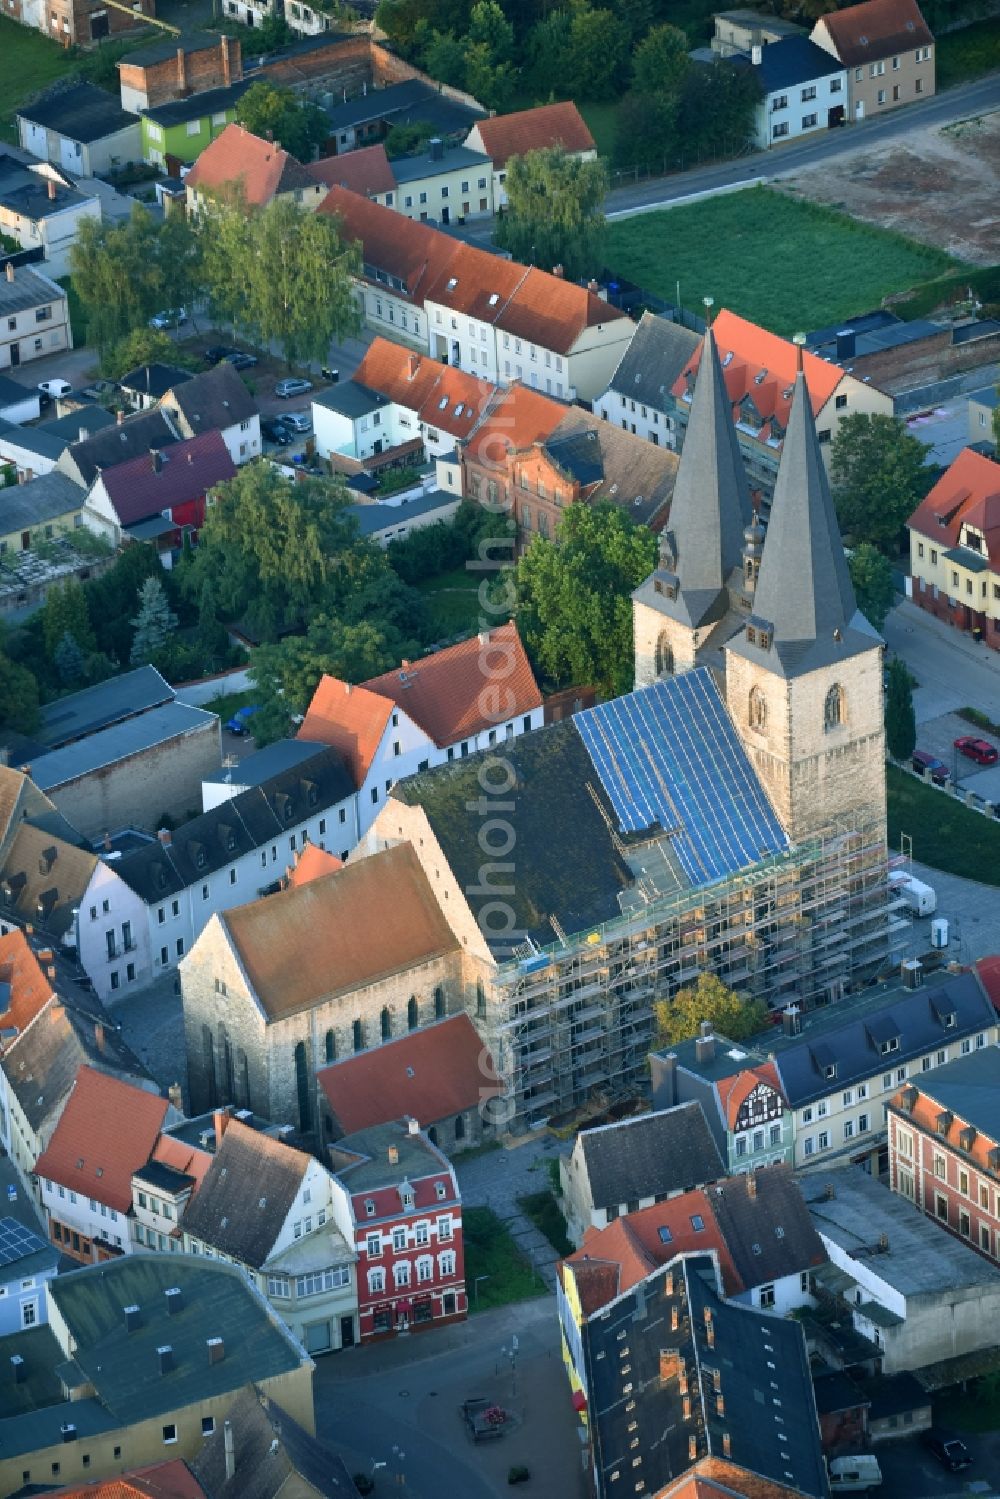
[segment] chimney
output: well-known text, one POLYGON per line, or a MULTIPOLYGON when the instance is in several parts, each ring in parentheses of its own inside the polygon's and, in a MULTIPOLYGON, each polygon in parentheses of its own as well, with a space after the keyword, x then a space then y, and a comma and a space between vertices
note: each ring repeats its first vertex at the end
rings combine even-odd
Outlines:
POLYGON ((407 1125, 407 1130, 409 1135, 418 1135, 420 1131, 420 1127, 418 1119, 412 1116, 405 1116, 405 1120, 407 1125))
POLYGON ((215 1136, 216 1150, 220 1146, 232 1112, 231 1106, 228 1105, 214 1110, 213 1121, 215 1136))
POLYGON ((835 1187, 832 1182, 828 1182, 825 1186, 824 1191, 824 1200, 835 1200, 835 1187))
POLYGON ((398 1147, 394 1145, 388 1145, 388 1161, 390 1165, 398 1165, 399 1161, 399 1154, 398 1147))
POLYGON ((97 1020, 94 1025, 94 1040, 98 1051, 103 1055, 106 1045, 106 1038, 105 1027, 103 1021, 97 1020))
POLYGON ((130 1333, 138 1329, 141 1324, 140 1306, 134 1304, 125 1307, 123 1310, 125 1321, 126 1331, 130 1333))
POLYGON ((227 1482, 233 1479, 235 1475, 235 1453, 233 1429, 230 1420, 226 1419, 224 1425, 225 1474, 227 1482))
POLYGON ((782 1013, 782 1027, 784 1035, 790 1037, 800 1034, 801 1028, 800 1008, 792 1003, 782 1013))
POLYGON ((848 328, 836 331, 836 357, 837 361, 854 358, 856 351, 856 339, 855 330, 848 328))
POLYGON ((112 843, 111 836, 109 831, 105 831, 103 838, 103 845, 105 852, 112 852, 112 843))
POLYGON ((168 1087, 167 1094, 169 1102, 180 1112, 183 1113, 183 1098, 181 1086, 178 1082, 174 1082, 168 1087))
POLYGON ((732 1454, 730 1433, 727 1431, 722 1434, 723 1456, 730 1459, 732 1454))
POLYGON ((697 1436, 692 1433, 689 1437, 688 1449, 689 1457, 689 1461, 693 1463, 697 1460, 698 1452, 698 1445, 697 1436))
POLYGON ((878 1249, 880 1253, 888 1253, 890 1245, 888 1233, 883 1232, 879 1234, 878 1249))
POLYGON ((751 61, 753 66, 758 67, 762 64, 762 47, 758 44, 751 47, 751 61))
POLYGON ((157 836, 159 841, 162 846, 166 847, 170 846, 172 840, 170 829, 162 828, 158 830, 157 836))
POLYGON ((54 202, 56 199, 56 182, 50 178, 47 182, 47 188, 48 198, 50 202, 54 202))
POLYGON ((416 376, 420 366, 420 356, 416 353, 411 352, 408 357, 407 366, 407 377, 411 382, 416 376))
POLYGON ((429 140, 430 156, 431 160, 439 161, 443 159, 443 140, 439 137, 434 137, 429 140))
POLYGON ((598 281, 592 279, 588 281, 587 289, 590 294, 597 296, 600 294, 600 285, 598 281))
POLYGON ((700 1035, 696 1038, 695 1051, 695 1060, 700 1065, 704 1065, 713 1061, 715 1057, 716 1044, 711 1021, 702 1021, 700 1027, 700 1035))
POLYGON ((158 1363, 161 1376, 171 1371, 174 1366, 173 1352, 172 1345, 162 1345, 157 1348, 158 1363))
POLYGON ((348 682, 344 682, 345 691, 345 695, 350 695, 352 690, 352 685, 348 682))
POLYGON ((172 1287, 165 1290, 165 1296, 168 1315, 173 1316, 177 1315, 183 1308, 184 1303, 182 1291, 180 1287, 172 1287))
POLYGON ((224 36, 220 37, 221 58, 223 81, 223 86, 228 88, 231 84, 232 80, 231 73, 231 63, 229 51, 229 39, 224 36))
MULTIPOLYGON (((87 440, 89 435, 88 429, 85 426, 81 425, 78 430, 78 440, 82 442, 87 440)), ((108 835, 105 833, 105 839, 108 840, 108 835)))
POLYGON ((150 453, 152 468, 154 473, 159 473, 162 468, 162 455, 160 451, 156 449, 151 449, 150 453))
POLYGON ((649 1056, 653 1102, 654 1108, 659 1109, 672 1108, 677 1102, 676 1081, 677 1058, 675 1053, 671 1052, 664 1055, 653 1054, 649 1056))
POLYGON ((6 278, 9 283, 13 282, 15 278, 15 269, 12 262, 8 261, 6 265, 6 278))
POLYGON ((186 65, 186 59, 183 47, 178 47, 176 51, 176 62, 177 88, 182 95, 187 92, 186 65))
POLYGON ((15 1384, 21 1384, 25 1382, 26 1376, 26 1367, 24 1358, 20 1355, 15 1355, 10 1358, 13 1374, 13 1379, 15 1384))
POLYGON ((564 267, 561 263, 553 266, 551 274, 555 277, 560 279, 564 278, 565 274, 564 267))
POLYGON ((76 1439, 77 1429, 74 1423, 61 1423, 60 1428, 61 1438, 63 1443, 68 1443, 76 1439))
POLYGON ((707 1344, 709 1348, 714 1348, 715 1344, 714 1323, 712 1310, 708 1307, 704 1307, 704 1319, 706 1338, 707 1344))
POLYGON ((750 1199, 756 1199, 757 1195, 757 1185, 755 1172, 751 1169, 747 1174, 746 1178, 747 1186, 747 1194, 750 1199))
POLYGON ((411 661, 407 659, 403 659, 401 662, 401 669, 404 671, 409 671, 411 667, 411 661))
POLYGON ((116 412, 116 424, 120 426, 124 423, 125 415, 124 410, 120 409, 116 412))
POLYGON ((208 1361, 211 1366, 223 1361, 225 1354, 224 1341, 221 1336, 216 1336, 206 1340, 206 1344, 208 1355, 208 1361))

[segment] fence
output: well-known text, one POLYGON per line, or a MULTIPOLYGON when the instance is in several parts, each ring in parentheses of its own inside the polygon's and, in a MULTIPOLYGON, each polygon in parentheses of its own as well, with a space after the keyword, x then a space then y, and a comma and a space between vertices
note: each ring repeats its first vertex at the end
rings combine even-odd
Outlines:
POLYGON ((651 181, 676 175, 700 166, 724 164, 757 153, 756 147, 752 141, 729 141, 705 153, 681 154, 673 157, 665 155, 649 162, 632 167, 616 169, 609 172, 609 186, 612 191, 629 186, 637 186, 640 182, 651 181))

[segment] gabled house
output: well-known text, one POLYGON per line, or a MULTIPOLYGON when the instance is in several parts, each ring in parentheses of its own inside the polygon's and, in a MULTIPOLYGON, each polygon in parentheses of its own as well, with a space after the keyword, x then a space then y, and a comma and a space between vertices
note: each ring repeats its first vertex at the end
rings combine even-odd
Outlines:
POLYGON ((259 408, 247 385, 233 366, 224 361, 211 369, 172 383, 162 394, 162 406, 183 438, 192 439, 215 431, 219 432, 234 465, 238 466, 260 456, 261 446, 259 408))
POLYGON ((492 166, 493 204, 498 211, 507 205, 507 197, 504 185, 508 163, 512 157, 524 155, 533 150, 559 148, 583 161, 596 158, 596 142, 573 101, 562 101, 504 115, 495 115, 477 122, 466 137, 465 146, 488 156, 492 166))
POLYGON ((910 562, 906 593, 922 609, 1000 650, 1000 463, 968 446, 959 454, 909 518, 910 562))
POLYGON ((493 214, 492 162, 482 152, 433 137, 425 150, 388 159, 383 145, 377 144, 309 164, 307 170, 328 188, 338 186, 357 193, 415 221, 450 224, 493 214))
POLYGON ((562 1202, 570 1238, 578 1246, 590 1230, 601 1230, 615 1220, 719 1179, 727 1173, 699 1103, 686 1103, 578 1132, 571 1154, 559 1158, 562 1202))
MULTIPOLYGON (((100 199, 78 190, 76 178, 46 162, 26 161, 0 149, 0 231, 13 240, 24 250, 42 250, 44 257, 46 274, 54 279, 69 275, 70 251, 77 240, 82 222, 89 219, 100 222, 102 215, 100 199)), ((34 329, 35 338, 20 349, 25 360, 71 346, 56 327, 34 329)))
POLYGON ((122 376, 118 383, 120 391, 134 412, 148 411, 156 407, 163 396, 175 386, 192 378, 189 372, 178 367, 157 362, 140 366, 122 376))
POLYGON ((756 146, 761 150, 844 124, 847 113, 847 72, 839 59, 804 37, 787 37, 765 46, 752 46, 748 59, 753 76, 759 85, 761 97, 755 112, 756 146))
POLYGON ((4 275, 0 280, 0 370, 15 368, 34 359, 73 347, 66 292, 47 275, 29 266, 16 267, 8 260, 4 275))
POLYGON ((165 567, 171 568, 181 546, 184 532, 197 534, 203 524, 207 497, 214 487, 235 477, 236 469, 221 432, 213 429, 169 445, 166 449, 153 448, 143 455, 102 470, 87 493, 87 508, 95 530, 100 526, 116 547, 127 541, 140 541, 152 544, 165 567))
POLYGON ((673 412, 672 388, 699 346, 699 336, 691 330, 649 312, 644 312, 606 390, 594 403, 595 415, 655 444, 675 449, 679 447, 677 422, 673 412))
POLYGON ((178 100, 230 85, 243 77, 240 39, 194 31, 185 36, 157 38, 131 50, 118 61, 121 103, 124 109, 138 113, 170 100, 178 100))
POLYGON ((0 557, 19 551, 27 551, 41 542, 53 540, 64 534, 70 534, 84 524, 85 492, 76 482, 59 472, 50 472, 4 489, 0 509, 0 557))
POLYGON ((310 1156, 222 1114, 223 1133, 211 1163, 180 1222, 185 1253, 226 1259, 240 1266, 311 1355, 355 1345, 358 1333, 353 1240, 348 1244, 336 1222, 335 1198, 344 1198, 328 1169, 310 1156))
POLYGON ((858 122, 891 108, 934 95, 936 87, 934 39, 915 0, 865 0, 860 4, 826 14, 815 23, 810 41, 836 58, 847 71, 849 118, 858 122))
POLYGON ((298 732, 299 739, 328 744, 342 753, 351 770, 358 791, 358 838, 364 836, 396 782, 433 764, 447 763, 541 727, 544 716, 541 696, 514 622, 486 632, 414 662, 403 661, 399 668, 356 686, 328 676, 322 677, 298 732), (490 685, 492 673, 503 673, 503 691, 490 685))
POLYGON ((0 1215, 0 1243, 4 1247, 0 1262, 0 1338, 43 1325, 49 1316, 45 1284, 57 1274, 60 1258, 59 1251, 47 1241, 44 1224, 12 1161, 7 1157, 0 1159, 0 1193, 4 1201, 0 1215))
POLYGON ((84 1065, 80 1067, 56 1127, 34 1167, 52 1241, 69 1257, 87 1264, 130 1253, 133 1247, 130 1226, 133 1172, 148 1160, 162 1128, 179 1116, 168 1100, 84 1065))
POLYGON ((236 118, 237 104, 252 85, 253 79, 245 79, 215 88, 199 91, 143 108, 140 113, 141 159, 149 164, 162 167, 195 163, 200 155, 236 118))
MULTIPOLYGON (((198 1499, 224 1499, 286 1499, 294 1493, 296 1499, 353 1499, 357 1489, 341 1457, 312 1435, 272 1398, 247 1389, 233 1402, 223 1429, 216 1429, 190 1463, 189 1471, 200 1485, 198 1499)), ((190 1499, 186 1494, 177 1499, 190 1499)))
POLYGON ((44 967, 39 956, 33 951, 23 931, 15 929, 0 934, 0 1055, 8 1049, 54 995, 55 968, 46 963, 44 967))
POLYGON ((209 211, 214 200, 231 200, 249 209, 264 207, 278 198, 289 198, 302 208, 317 209, 327 194, 325 184, 316 181, 300 163, 277 143, 259 138, 237 123, 231 123, 203 150, 184 180, 188 212, 197 215, 209 211))
POLYGON ((16 468, 19 482, 52 472, 70 444, 85 440, 95 433, 115 425, 114 418, 102 408, 81 409, 69 413, 68 417, 56 418, 29 426, 21 426, 0 422, 0 463, 9 464, 16 468))
POLYGON ((91 432, 64 446, 56 465, 61 471, 90 489, 103 471, 112 469, 121 464, 141 458, 149 459, 150 452, 159 451, 180 441, 180 435, 162 407, 126 416, 120 415, 116 423, 91 432))
POLYGON ((42 94, 18 110, 17 119, 21 146, 38 158, 84 177, 104 176, 142 159, 139 117, 123 109, 115 96, 91 83, 81 80, 58 86, 42 94))
POLYGON ((386 196, 395 193, 396 181, 385 147, 380 141, 371 145, 325 157, 306 164, 306 169, 315 180, 324 184, 327 188, 340 187, 375 201, 384 201, 386 196))

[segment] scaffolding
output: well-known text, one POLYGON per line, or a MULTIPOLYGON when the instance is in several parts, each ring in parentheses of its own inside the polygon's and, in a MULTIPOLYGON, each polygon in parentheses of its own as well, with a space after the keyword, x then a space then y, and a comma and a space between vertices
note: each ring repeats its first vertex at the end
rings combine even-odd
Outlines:
POLYGON ((621 898, 621 916, 572 936, 551 922, 555 940, 545 948, 530 940, 495 971, 492 1049, 505 1089, 513 1128, 530 1126, 549 1116, 569 1114, 598 1099, 607 1103, 643 1092, 647 1081, 647 1055, 653 1041, 654 1005, 706 972, 715 973, 725 984, 775 1010, 794 1002, 803 1010, 831 1004, 885 970, 907 924, 899 918, 900 900, 890 891, 883 824, 860 817, 841 823, 800 846, 765 858, 734 876, 697 888, 682 888, 664 836, 625 850, 636 882, 621 898))

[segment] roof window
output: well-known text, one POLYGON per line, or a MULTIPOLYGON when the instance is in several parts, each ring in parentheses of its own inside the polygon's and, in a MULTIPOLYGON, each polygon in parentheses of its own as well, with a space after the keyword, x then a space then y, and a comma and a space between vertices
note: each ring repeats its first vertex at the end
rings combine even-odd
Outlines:
POLYGON ((672 1242, 672 1231, 667 1225, 661 1225, 658 1229, 658 1235, 661 1242, 665 1244, 672 1242))
POLYGON ((767 377, 768 371, 762 368, 754 378, 754 384, 760 386, 767 377))
POLYGON ((490 306, 492 307, 497 305, 499 300, 499 294, 494 292, 490 294, 488 301, 490 306))
POLYGON ((703 1217, 699 1214, 693 1214, 690 1218, 692 1229, 697 1232, 703 1231, 705 1226, 703 1217))
POLYGON ((458 282, 457 278, 451 276, 447 283, 447 288, 449 291, 453 291, 457 288, 458 282))

